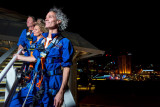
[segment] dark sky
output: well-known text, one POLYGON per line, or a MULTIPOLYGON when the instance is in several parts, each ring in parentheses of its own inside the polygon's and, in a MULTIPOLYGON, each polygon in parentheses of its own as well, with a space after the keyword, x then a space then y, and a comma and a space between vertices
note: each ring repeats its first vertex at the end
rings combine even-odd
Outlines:
POLYGON ((15 1, 1 0, 0 6, 6 8, 13 10, 25 15, 32 15, 38 18, 44 18, 51 7, 55 6, 63 8, 64 14, 65 12, 70 20, 69 25, 67 31, 78 33, 87 40, 100 49, 105 51, 110 50, 114 52, 119 52, 124 50, 129 51, 133 53, 137 56, 137 59, 143 62, 152 63, 159 63, 160 56, 159 47, 159 12, 158 3, 154 2, 127 2, 105 1, 91 0, 93 1, 85 0, 57 0, 46 0, 42 1, 30 0, 25 1, 21 0, 22 1, 15 1))

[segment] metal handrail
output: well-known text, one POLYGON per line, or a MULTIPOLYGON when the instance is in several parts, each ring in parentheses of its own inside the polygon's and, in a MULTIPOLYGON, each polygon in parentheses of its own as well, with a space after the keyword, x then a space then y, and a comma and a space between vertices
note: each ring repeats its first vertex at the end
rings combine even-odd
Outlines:
MULTIPOLYGON (((14 56, 4 69, 2 71, 0 74, 0 83, 6 75, 9 70, 16 60, 17 56, 14 56)), ((15 54, 20 54, 21 53, 23 49, 22 48, 15 54)))
POLYGON ((4 104, 3 107, 9 107, 10 102, 13 97, 15 92, 16 92, 16 89, 20 80, 20 78, 17 78, 14 83, 10 91, 4 104))
MULTIPOLYGON (((11 101, 16 91, 18 85, 22 78, 21 79, 22 75, 23 69, 25 65, 25 64, 24 62, 20 69, 19 73, 16 74, 16 77, 11 89, 10 90, 8 95, 4 103, 3 107, 9 107, 11 101)), ((18 72, 18 69, 14 70, 17 72, 18 72)))
POLYGON ((5 53, 0 57, 0 64, 13 52, 17 47, 17 45, 14 45, 12 48, 5 53))

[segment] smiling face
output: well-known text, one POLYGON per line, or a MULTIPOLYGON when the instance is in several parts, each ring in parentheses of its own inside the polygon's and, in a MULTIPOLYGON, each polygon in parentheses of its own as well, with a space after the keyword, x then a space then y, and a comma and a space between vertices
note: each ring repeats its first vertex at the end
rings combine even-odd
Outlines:
POLYGON ((34 27, 33 34, 34 32, 34 36, 40 36, 42 33, 39 26, 37 25, 34 27))
POLYGON ((49 29, 58 29, 58 25, 62 22, 59 20, 57 20, 56 15, 56 13, 52 11, 48 12, 48 14, 46 16, 45 23, 45 27, 49 29))

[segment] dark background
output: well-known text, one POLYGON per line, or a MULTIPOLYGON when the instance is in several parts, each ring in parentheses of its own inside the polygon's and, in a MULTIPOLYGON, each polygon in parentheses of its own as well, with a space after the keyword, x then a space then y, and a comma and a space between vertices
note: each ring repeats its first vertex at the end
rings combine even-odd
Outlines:
POLYGON ((95 0, 97 1, 77 0, 72 1, 70 0, 47 0, 43 1, 29 0, 25 1, 21 0, 21 1, 16 0, 12 1, 6 0, 1 0, 0 7, 16 11, 19 13, 26 15, 31 15, 37 18, 41 18, 45 19, 45 17, 50 8, 54 6, 59 8, 63 8, 63 12, 68 16, 69 20, 69 25, 67 31, 78 33, 84 38, 90 42, 98 48, 107 52, 110 50, 113 54, 117 55, 119 52, 124 51, 130 52, 136 57, 134 57, 137 63, 159 63, 160 56, 159 45, 159 12, 158 3, 154 2, 144 1, 139 2, 134 2, 130 1, 130 2, 105 1, 101 1, 95 0))

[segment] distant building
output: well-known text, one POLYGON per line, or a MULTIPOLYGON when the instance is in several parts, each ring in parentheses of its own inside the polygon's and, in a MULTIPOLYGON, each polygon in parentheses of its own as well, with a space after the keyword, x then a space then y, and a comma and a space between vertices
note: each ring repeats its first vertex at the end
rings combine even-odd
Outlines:
POLYGON ((131 55, 120 55, 122 56, 118 56, 118 66, 119 74, 131 74, 131 55))

